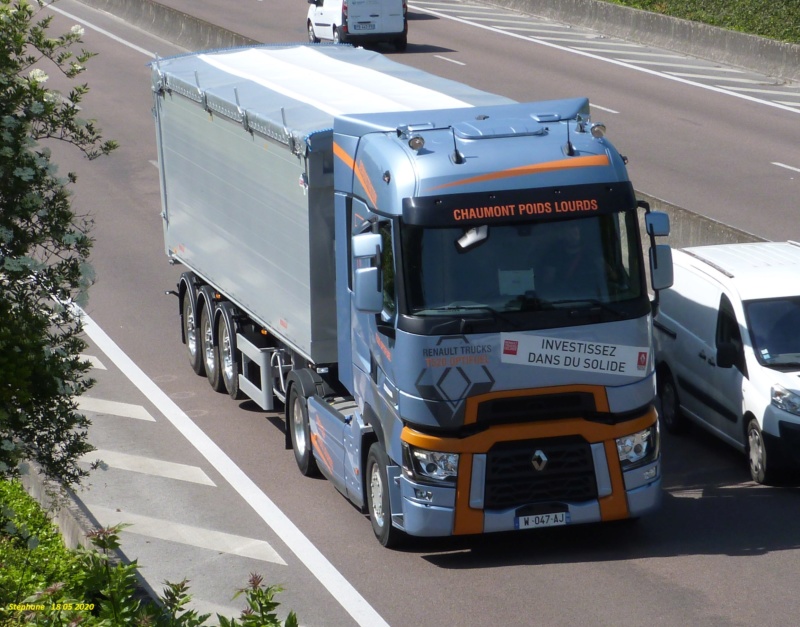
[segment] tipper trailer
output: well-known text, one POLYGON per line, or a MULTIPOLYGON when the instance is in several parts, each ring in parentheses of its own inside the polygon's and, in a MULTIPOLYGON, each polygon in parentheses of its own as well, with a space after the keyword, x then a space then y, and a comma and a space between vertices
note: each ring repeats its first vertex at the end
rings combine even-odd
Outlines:
POLYGON ((654 239, 669 232, 667 216, 637 201, 622 157, 604 136, 605 127, 591 122, 587 98, 519 103, 414 69, 358 47, 310 44, 253 47, 188 54, 155 61, 151 66, 166 254, 185 268, 177 287, 182 336, 191 365, 215 390, 251 399, 266 411, 285 409, 286 439, 304 476, 322 473, 352 502, 369 513, 375 535, 387 547, 407 536, 451 536, 641 517, 660 505, 661 462, 653 363, 650 286, 656 291, 671 284, 670 249, 654 239), (649 245, 649 264, 643 255, 639 206, 649 245))

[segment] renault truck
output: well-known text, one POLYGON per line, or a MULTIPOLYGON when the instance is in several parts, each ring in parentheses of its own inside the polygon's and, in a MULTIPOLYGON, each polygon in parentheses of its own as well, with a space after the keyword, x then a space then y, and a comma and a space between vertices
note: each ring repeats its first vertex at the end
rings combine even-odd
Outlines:
POLYGON ((285 416, 284 438, 303 476, 322 475, 369 517, 376 538, 387 548, 409 538, 479 534, 637 518, 658 508, 661 497, 661 453, 655 398, 652 317, 657 293, 671 283, 671 248, 655 239, 669 233, 668 217, 637 200, 623 157, 607 139, 605 125, 593 122, 587 97, 521 103, 397 63, 378 53, 351 46, 309 43, 196 52, 154 61, 151 66, 165 252, 169 261, 183 267, 176 290, 182 343, 191 367, 216 390, 285 416))

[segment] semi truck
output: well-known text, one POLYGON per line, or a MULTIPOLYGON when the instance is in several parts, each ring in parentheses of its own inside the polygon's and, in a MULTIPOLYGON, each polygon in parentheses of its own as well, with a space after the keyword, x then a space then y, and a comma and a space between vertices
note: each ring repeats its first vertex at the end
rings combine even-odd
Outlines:
POLYGON ((284 438, 303 476, 322 475, 369 517, 375 537, 388 548, 410 538, 478 534, 637 518, 660 506, 661 464, 651 324, 658 291, 671 284, 671 248, 655 239, 669 233, 668 216, 637 200, 623 157, 605 137, 605 126, 592 121, 587 97, 521 103, 400 64, 378 53, 350 46, 308 43, 197 52, 154 61, 151 66, 165 252, 170 262, 183 266, 176 290, 182 342, 191 366, 214 390, 254 402, 266 412, 284 412, 284 438))

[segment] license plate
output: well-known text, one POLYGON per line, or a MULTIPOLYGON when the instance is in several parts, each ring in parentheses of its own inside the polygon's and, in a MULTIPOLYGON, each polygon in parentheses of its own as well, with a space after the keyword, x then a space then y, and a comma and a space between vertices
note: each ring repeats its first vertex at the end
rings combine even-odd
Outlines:
POLYGON ((375 24, 373 23, 356 23, 353 27, 354 30, 374 30, 375 28, 375 24))
POLYGON ((569 513, 565 512, 552 513, 532 515, 517 517, 515 519, 515 529, 521 530, 565 525, 569 523, 569 513))

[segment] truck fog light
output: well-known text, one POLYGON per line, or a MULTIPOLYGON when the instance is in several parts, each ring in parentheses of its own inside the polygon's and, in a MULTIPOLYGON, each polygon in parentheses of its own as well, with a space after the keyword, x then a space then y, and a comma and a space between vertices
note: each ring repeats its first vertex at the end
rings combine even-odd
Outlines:
POLYGON ((431 502, 433 498, 433 495, 431 491, 419 488, 415 488, 414 491, 415 497, 419 500, 428 501, 426 502, 431 502))
POLYGON ((616 439, 616 443, 620 462, 623 470, 626 470, 652 462, 658 457, 660 446, 660 436, 657 422, 655 425, 639 432, 616 439))

